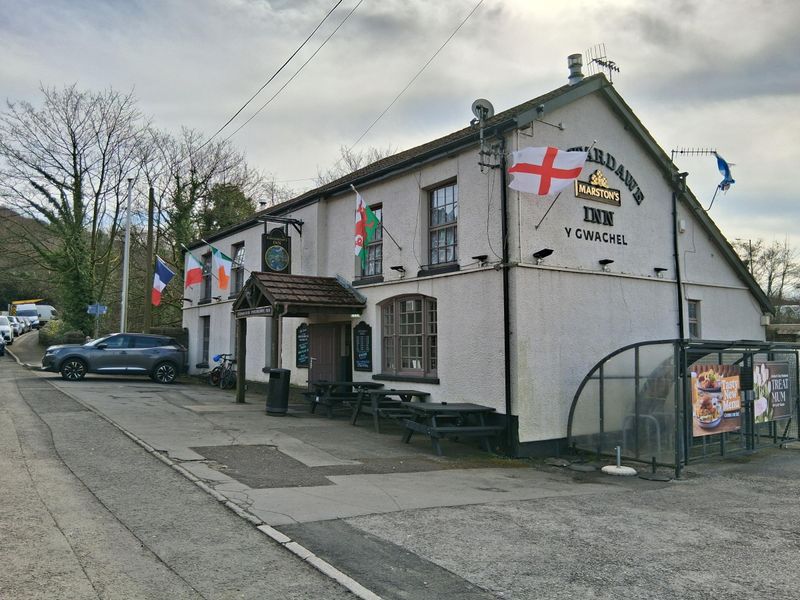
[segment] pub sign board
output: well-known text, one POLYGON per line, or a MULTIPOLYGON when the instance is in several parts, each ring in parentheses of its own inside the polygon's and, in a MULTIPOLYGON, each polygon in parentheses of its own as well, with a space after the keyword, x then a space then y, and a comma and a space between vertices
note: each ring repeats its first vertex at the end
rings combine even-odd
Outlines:
POLYGON ((372 371, 372 330, 371 326, 362 321, 354 327, 354 370, 359 371, 372 371))
POLYGON ((262 271, 266 272, 291 274, 291 239, 282 228, 274 228, 268 233, 262 234, 262 271))
POLYGON ((296 328, 296 368, 309 368, 309 328, 307 324, 303 323, 296 328))

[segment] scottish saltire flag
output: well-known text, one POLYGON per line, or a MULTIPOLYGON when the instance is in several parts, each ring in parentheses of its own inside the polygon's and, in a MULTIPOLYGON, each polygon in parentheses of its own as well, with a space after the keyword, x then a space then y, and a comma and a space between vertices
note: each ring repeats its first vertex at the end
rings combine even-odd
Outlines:
POLYGON ((718 165, 718 168, 723 177, 722 182, 718 186, 719 190, 726 191, 730 188, 730 185, 735 183, 735 181, 731 175, 730 164, 723 159, 720 155, 715 153, 718 165))
POLYGON ((526 147, 513 153, 513 165, 508 169, 508 173, 513 175, 513 180, 507 185, 512 189, 519 191, 542 196, 552 195, 564 189, 579 177, 587 157, 587 151, 565 151, 552 147, 526 147))
POLYGON ((153 286, 151 294, 151 303, 156 306, 160 305, 162 292, 171 279, 175 276, 175 272, 170 269, 167 265, 160 257, 156 256, 156 260, 154 274, 153 286))

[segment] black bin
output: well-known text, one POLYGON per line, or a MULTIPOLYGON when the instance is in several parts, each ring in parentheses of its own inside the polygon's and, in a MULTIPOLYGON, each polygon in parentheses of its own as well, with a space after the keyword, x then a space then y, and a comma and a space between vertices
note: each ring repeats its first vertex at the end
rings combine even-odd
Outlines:
POLYGON ((287 369, 275 368, 268 369, 269 375, 269 379, 266 406, 266 413, 275 416, 284 416, 287 414, 289 394, 290 375, 291 371, 287 369))

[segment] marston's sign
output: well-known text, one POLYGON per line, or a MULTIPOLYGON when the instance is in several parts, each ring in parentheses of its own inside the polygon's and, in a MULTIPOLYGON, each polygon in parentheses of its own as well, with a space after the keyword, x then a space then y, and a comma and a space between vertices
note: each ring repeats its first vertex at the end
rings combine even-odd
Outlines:
POLYGON ((621 206, 621 194, 619 190, 609 188, 608 180, 598 168, 590 177, 588 182, 575 180, 575 195, 580 198, 597 201, 617 206, 621 206))
POLYGON ((633 197, 637 204, 641 204, 644 199, 644 195, 632 173, 622 163, 617 161, 616 157, 610 153, 596 147, 574 147, 567 150, 574 151, 582 150, 588 152, 587 161, 604 166, 615 173, 617 176, 632 193, 633 197))

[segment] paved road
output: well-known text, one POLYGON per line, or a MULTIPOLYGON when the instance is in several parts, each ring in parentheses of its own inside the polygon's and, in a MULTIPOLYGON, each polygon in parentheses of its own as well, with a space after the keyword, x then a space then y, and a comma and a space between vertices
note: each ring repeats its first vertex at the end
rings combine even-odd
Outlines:
MULTIPOLYGON (((385 599, 555 599, 582 598, 725 599, 800 598, 800 448, 777 449, 746 457, 692 465, 684 479, 664 484, 567 471, 537 463, 513 463, 469 453, 458 444, 449 444, 446 458, 433 457, 424 440, 401 445, 395 432, 376 434, 367 427, 353 427, 343 420, 312 417, 300 410, 281 420, 264 416, 258 405, 233 406, 229 395, 199 386, 159 386, 142 379, 90 377, 78 384, 67 384, 51 374, 34 378, 20 370, 30 389, 52 399, 60 390, 82 400, 75 408, 86 406, 107 416, 257 515, 385 599)), ((97 418, 64 410, 64 402, 47 404, 41 398, 27 401, 52 429, 56 448, 94 494, 105 499, 113 517, 132 530, 157 536, 150 553, 169 557, 170 544, 144 525, 156 501, 126 503, 123 497, 156 480, 159 492, 169 497, 173 484, 181 494, 181 479, 147 468, 140 479, 119 480, 102 464, 122 446, 127 458, 141 467, 148 455, 124 441, 96 448, 86 431, 73 430, 78 422, 106 431, 97 418), (85 441, 72 443, 73 431, 85 441)), ((181 577, 193 561, 209 558, 202 553, 185 557, 181 577)), ((176 533, 189 539, 201 534, 186 525, 176 533)), ((74 553, 91 559, 77 564, 90 566, 101 554, 74 553)), ((25 493, 0 505, 23 502, 32 495, 25 493)), ((57 577, 66 567, 48 569, 45 576, 57 577)), ((18 567, 2 581, 25 575, 18 567)), ((238 548, 231 543, 225 556, 238 556, 238 548)), ((195 522, 201 531, 214 516, 195 522)), ((236 527, 235 520, 224 520, 224 527, 236 527)), ((125 471, 115 458, 110 465, 125 471)), ((336 597, 317 591, 319 598, 336 597)))
POLYGON ((162 598, 172 600, 186 598, 344 598, 352 595, 255 529, 169 467, 147 453, 97 415, 57 391, 49 384, 6 359, 0 359, 0 539, 0 598, 8 600, 27 598, 81 599, 86 598, 162 598))

